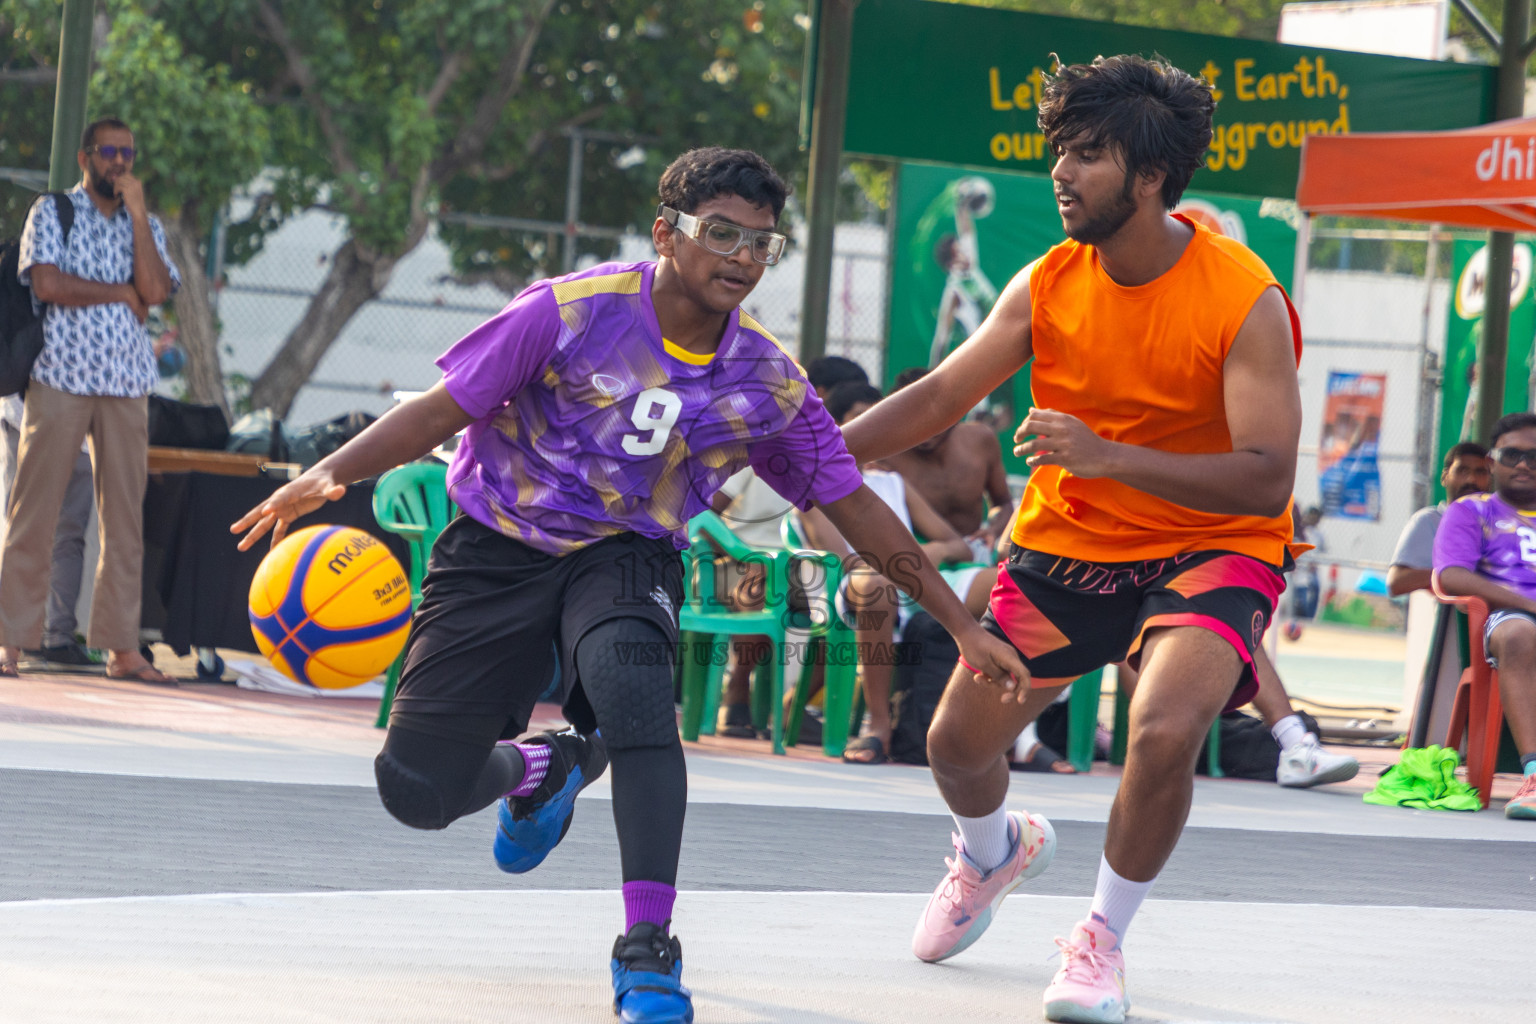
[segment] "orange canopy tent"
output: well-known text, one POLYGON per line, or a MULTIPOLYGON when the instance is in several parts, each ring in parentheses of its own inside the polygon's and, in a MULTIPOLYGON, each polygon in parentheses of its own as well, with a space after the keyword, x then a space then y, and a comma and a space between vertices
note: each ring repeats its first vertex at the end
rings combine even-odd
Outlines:
POLYGON ((1303 145, 1296 201, 1303 211, 1317 215, 1366 216, 1504 231, 1536 231, 1536 118, 1522 118, 1439 132, 1398 132, 1308 136, 1303 145))

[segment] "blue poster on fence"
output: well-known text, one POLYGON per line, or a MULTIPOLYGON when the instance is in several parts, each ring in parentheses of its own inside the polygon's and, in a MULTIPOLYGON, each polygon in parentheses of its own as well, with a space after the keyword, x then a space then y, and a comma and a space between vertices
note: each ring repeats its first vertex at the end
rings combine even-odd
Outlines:
POLYGON ((1379 438, 1384 400, 1386 375, 1330 371, 1319 455, 1319 484, 1324 515, 1377 521, 1380 514, 1380 479, 1378 463, 1379 438))

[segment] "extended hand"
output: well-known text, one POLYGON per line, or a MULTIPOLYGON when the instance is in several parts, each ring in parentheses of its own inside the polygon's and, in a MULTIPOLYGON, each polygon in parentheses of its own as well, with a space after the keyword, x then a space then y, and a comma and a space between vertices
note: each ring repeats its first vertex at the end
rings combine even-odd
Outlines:
POLYGON ((263 503, 250 511, 231 526, 231 532, 236 534, 249 530, 237 545, 240 551, 248 550, 263 536, 271 530, 271 544, 275 546, 283 539, 290 524, 298 518, 319 508, 328 501, 338 500, 345 494, 345 486, 336 483, 327 472, 317 472, 313 469, 276 491, 263 503))
POLYGON ((1028 698, 1030 676, 1014 648, 976 625, 964 638, 956 638, 960 648, 961 663, 971 671, 976 684, 997 687, 1002 702, 1014 701, 1021 704, 1028 698))
POLYGON ((1096 435, 1082 420, 1065 413, 1033 408, 1015 433, 1014 455, 1024 457, 1031 468, 1046 465, 1060 465, 1076 476, 1086 478, 1105 476, 1110 473, 1110 460, 1115 444, 1096 435))
POLYGON ((145 214, 146 210, 142 183, 130 173, 125 173, 115 178, 115 185, 117 194, 130 214, 134 216, 140 216, 145 214))

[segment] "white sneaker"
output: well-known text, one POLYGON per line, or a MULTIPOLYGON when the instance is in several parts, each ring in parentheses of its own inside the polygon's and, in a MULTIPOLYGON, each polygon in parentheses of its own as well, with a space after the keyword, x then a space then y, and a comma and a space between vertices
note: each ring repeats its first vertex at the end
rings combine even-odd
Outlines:
POLYGON ((1281 752, 1277 772, 1277 780, 1280 786, 1299 788, 1346 781, 1353 778, 1359 771, 1359 762, 1352 757, 1329 753, 1322 748, 1317 737, 1311 733, 1306 733, 1302 740, 1281 752))

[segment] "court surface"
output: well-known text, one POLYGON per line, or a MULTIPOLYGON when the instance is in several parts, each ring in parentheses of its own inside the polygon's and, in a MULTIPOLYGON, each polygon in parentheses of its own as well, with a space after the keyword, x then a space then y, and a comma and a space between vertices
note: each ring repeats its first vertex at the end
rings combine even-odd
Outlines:
MULTIPOLYGON (((166 691, 79 677, 0 681, 0 1021, 10 1024, 101 1022, 517 1022, 612 1021, 606 960, 623 917, 606 779, 581 798, 570 836, 540 869, 523 877, 500 874, 489 857, 494 814, 484 811, 435 834, 411 831, 388 818, 372 789, 372 705, 250 694, 211 684, 166 691)), ((1007 901, 989 934, 942 966, 915 962, 908 946, 914 922, 949 853, 950 824, 923 768, 842 766, 807 753, 772 759, 763 744, 718 740, 688 747, 692 789, 675 924, 700 1022, 1039 1021, 1040 992, 1056 969, 1054 940, 1087 910, 1116 776, 1015 775, 1010 805, 1051 815, 1061 841, 1054 866, 1007 901)), ((1459 1021, 1528 1019, 1529 936, 1536 934, 1536 827, 1489 812, 1456 814, 1369 807, 1358 798, 1390 755, 1374 754, 1357 782, 1303 793, 1256 782, 1199 779, 1190 829, 1126 940, 1132 1020, 1204 1022, 1459 1021)))

